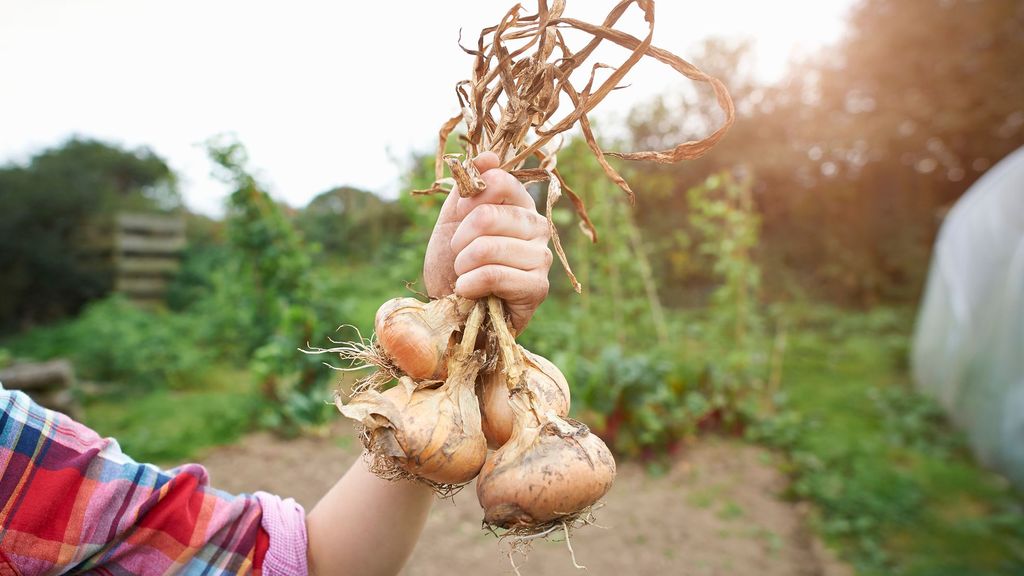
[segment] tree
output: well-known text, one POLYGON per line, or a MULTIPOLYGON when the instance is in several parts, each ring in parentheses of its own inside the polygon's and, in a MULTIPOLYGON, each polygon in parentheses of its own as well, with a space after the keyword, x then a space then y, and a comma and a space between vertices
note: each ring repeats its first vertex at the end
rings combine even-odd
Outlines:
POLYGON ((317 330, 317 310, 313 303, 325 295, 316 292, 312 259, 281 206, 274 201, 247 169, 248 157, 244 146, 228 135, 207 141, 207 151, 216 168, 216 175, 233 189, 227 200, 226 232, 229 255, 226 266, 214 281, 216 288, 211 298, 200 304, 210 310, 210 318, 219 316, 246 341, 246 356, 251 356, 250 366, 270 409, 266 423, 285 433, 293 433, 308 425, 322 423, 329 412, 326 408, 324 382, 326 375, 319 358, 300 354, 298 348, 310 342, 324 340, 323 328, 317 330), (236 307, 233 313, 225 314, 216 310, 236 307))
POLYGON ((5 266, 0 276, 0 330, 53 320, 75 312, 86 302, 109 291, 109 278, 81 263, 80 244, 82 234, 96 219, 121 209, 167 211, 180 208, 181 202, 174 175, 164 161, 148 149, 127 150, 103 142, 75 138, 38 154, 25 166, 11 165, 0 169, 0 261, 5 266))
POLYGON ((395 243, 397 238, 410 223, 398 203, 383 200, 373 193, 350 187, 338 187, 318 195, 302 210, 296 215, 295 224, 306 240, 320 245, 325 255, 347 262, 363 261, 370 259, 388 245, 395 243))
POLYGON ((991 165, 1024 143, 1024 13, 1017 0, 863 0, 852 14, 849 32, 832 57, 820 60, 804 71, 807 78, 800 103, 808 108, 811 118, 803 127, 805 151, 814 161, 811 173, 819 188, 832 189, 840 201, 834 204, 832 221, 837 223, 835 242, 840 270, 851 280, 870 278, 873 285, 859 285, 861 299, 916 298, 922 286, 927 258, 943 212, 991 165))
MULTIPOLYGON (((727 137, 706 157, 677 166, 624 168, 638 190, 638 219, 643 227, 663 232, 652 236, 670 239, 676 230, 686 230, 685 190, 713 172, 742 165, 755 176, 754 197, 764 225, 758 256, 764 265, 766 293, 774 297, 796 294, 822 297, 842 303, 868 305, 883 301, 911 301, 919 297, 930 250, 943 213, 989 166, 1024 143, 1024 12, 1016 0, 862 0, 851 14, 848 33, 840 44, 794 66, 786 79, 774 85, 756 86, 743 73, 748 55, 745 46, 709 42, 693 61, 724 81, 737 102, 738 119, 727 137)), ((669 95, 648 105, 631 118, 631 147, 642 148, 703 136, 714 122, 710 96, 697 94, 669 95)), ((691 266, 664 266, 660 285, 696 285, 707 275, 691 266)), ((688 249, 687 245, 664 241, 659 254, 669 262, 691 260, 674 258, 688 249)))

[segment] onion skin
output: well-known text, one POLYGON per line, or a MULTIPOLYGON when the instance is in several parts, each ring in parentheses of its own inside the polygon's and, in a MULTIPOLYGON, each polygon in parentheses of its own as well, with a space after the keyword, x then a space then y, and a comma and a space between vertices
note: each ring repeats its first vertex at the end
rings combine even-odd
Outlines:
MULTIPOLYGON (((506 443, 512 435, 515 417, 509 401, 509 394, 504 373, 499 365, 494 371, 481 376, 477 394, 480 399, 483 433, 486 437, 490 448, 497 449, 506 443)), ((523 377, 528 389, 533 393, 539 409, 546 412, 550 410, 561 417, 567 416, 570 408, 570 391, 568 383, 560 370, 552 363, 545 358, 518 346, 523 355, 524 367, 523 377)))
POLYGON ((454 342, 454 336, 464 321, 471 302, 452 296, 426 303, 413 298, 397 298, 387 301, 379 308, 375 318, 375 331, 378 343, 394 364, 407 375, 417 380, 439 381, 446 379, 449 350, 454 342))
MULTIPOLYGON (((464 386, 457 390, 442 388, 411 390, 401 384, 383 393, 384 397, 394 402, 401 412, 402 420, 400 427, 383 427, 371 432, 371 444, 382 448, 394 441, 400 447, 401 455, 395 455, 396 463, 412 474, 442 484, 458 484, 467 482, 475 477, 483 465, 487 452, 485 439, 479 431, 479 425, 473 430, 473 414, 459 414, 460 403, 452 394, 465 394, 464 386)), ((463 398, 461 404, 476 403, 475 397, 469 389, 470 398, 463 398)))
POLYGON ((480 429, 478 403, 471 384, 458 384, 436 388, 418 387, 410 378, 403 378, 398 385, 382 393, 372 390, 361 392, 354 396, 348 404, 338 405, 342 414, 363 424, 367 432, 366 447, 373 455, 386 457, 396 466, 415 476, 440 484, 461 484, 473 479, 482 467, 487 454, 486 440, 480 429))
MULTIPOLYGON (((580 424, 573 424, 550 413, 543 424, 523 426, 523 420, 517 420, 517 425, 509 442, 489 457, 480 472, 477 482, 478 499, 485 512, 484 523, 501 528, 532 528, 573 515, 593 505, 611 489, 616 472, 614 458, 603 441, 580 424)), ((533 418, 518 413, 516 418, 533 418)))

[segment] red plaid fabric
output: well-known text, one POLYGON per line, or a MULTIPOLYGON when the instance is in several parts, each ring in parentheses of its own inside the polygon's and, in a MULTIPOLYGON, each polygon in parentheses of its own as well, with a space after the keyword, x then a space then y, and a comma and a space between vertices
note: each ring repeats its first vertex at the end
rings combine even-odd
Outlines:
POLYGON ((261 525, 262 511, 259 499, 253 495, 233 496, 209 487, 206 470, 199 465, 187 465, 168 471, 136 462, 123 454, 114 440, 101 438, 93 431, 59 413, 47 410, 33 403, 24 393, 0 390, 0 576, 26 576, 87 573, 105 576, 185 574, 262 574, 263 560, 270 544, 268 534, 261 525))

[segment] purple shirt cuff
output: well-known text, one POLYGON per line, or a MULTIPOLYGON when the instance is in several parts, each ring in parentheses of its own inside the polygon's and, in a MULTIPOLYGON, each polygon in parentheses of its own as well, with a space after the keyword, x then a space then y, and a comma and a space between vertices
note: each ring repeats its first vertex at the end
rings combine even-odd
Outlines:
POLYGON ((258 498, 263 511, 261 525, 269 536, 269 546, 263 562, 263 574, 267 576, 308 576, 307 553, 307 537, 304 508, 291 498, 283 500, 279 497, 265 492, 257 492, 253 494, 258 498))

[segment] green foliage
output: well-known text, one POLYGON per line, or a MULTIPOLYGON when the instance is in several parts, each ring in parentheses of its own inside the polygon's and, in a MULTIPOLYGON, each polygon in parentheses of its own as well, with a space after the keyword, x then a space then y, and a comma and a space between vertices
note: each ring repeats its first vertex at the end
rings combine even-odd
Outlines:
POLYGON ((173 210, 181 207, 174 176, 164 161, 146 149, 130 151, 97 141, 72 139, 62 145, 39 153, 25 166, 0 167, 0 262, 4 263, 0 281, 0 331, 55 320, 76 312, 84 303, 108 293, 110 280, 104 273, 87 266, 81 258, 84 232, 99 220, 117 210, 173 210))
POLYGON ((219 176, 235 188, 229 197, 226 233, 230 252, 229 265, 214 281, 214 297, 203 304, 205 310, 215 314, 223 304, 234 310, 220 325, 220 330, 231 330, 244 339, 246 356, 251 355, 253 374, 259 381, 270 410, 266 423, 284 432, 293 433, 306 426, 321 424, 329 413, 326 405, 325 374, 318 361, 300 354, 297 349, 319 338, 312 259, 293 227, 280 208, 246 170, 247 155, 241 144, 230 140, 208 142, 209 155, 219 169, 219 176))
POLYGON ((759 237, 760 220, 754 210, 749 177, 738 180, 729 172, 710 176, 702 185, 689 189, 688 196, 690 209, 689 222, 697 237, 696 245, 698 253, 710 259, 711 270, 720 283, 712 292, 708 309, 706 341, 708 348, 704 382, 701 388, 713 412, 728 426, 741 425, 745 412, 751 413, 756 407, 767 375, 769 361, 759 294, 761 271, 753 256, 759 237))
POLYGON ((572 265, 585 290, 579 297, 568 291, 560 271, 554 270, 552 299, 558 302, 557 309, 544 307, 521 338, 527 347, 547 354, 568 376, 575 394, 574 408, 619 454, 651 456, 664 454, 701 427, 722 427, 737 431, 764 400, 762 390, 768 369, 768 346, 758 296, 760 270, 752 252, 758 240, 759 220, 753 209, 749 182, 735 179, 727 172, 713 177, 690 192, 690 244, 703 256, 717 284, 710 296, 710 309, 698 316, 666 315, 654 282, 647 243, 621 193, 606 181, 602 171, 580 142, 573 142, 561 156, 560 166, 568 182, 575 182, 601 238, 595 246, 570 228, 571 218, 561 225, 572 265))
POLYGON ((841 544, 845 555, 864 574, 1010 574, 1024 570, 1024 525, 1021 502, 1005 481, 973 464, 960 436, 953 432, 932 401, 911 391, 902 359, 906 351, 907 315, 883 309, 864 316, 817 310, 790 311, 798 321, 787 356, 780 411, 764 417, 748 431, 752 438, 787 452, 786 469, 794 476, 791 495, 814 502, 820 513, 819 526, 826 535, 841 544))
POLYGON ((231 254, 224 241, 224 223, 201 215, 188 213, 186 217, 186 248, 182 254, 181 267, 170 283, 165 298, 169 308, 178 311, 184 310, 214 293, 214 284, 220 270, 230 267, 231 254))
POLYGON ((674 449, 679 441, 695 432, 697 421, 707 413, 708 403, 703 396, 687 389, 687 381, 673 372, 678 369, 670 360, 671 356, 661 351, 625 354, 617 345, 609 345, 595 359, 579 359, 573 372, 573 389, 578 392, 573 396, 573 408, 598 430, 600 434, 613 442, 614 449, 621 455, 647 457, 664 454, 674 449))
POLYGON ((109 390, 100 396, 87 398, 85 405, 85 422, 102 435, 116 438, 124 452, 139 461, 172 464, 197 457, 203 449, 232 442, 251 429, 262 406, 259 397, 250 390, 248 383, 251 379, 248 374, 220 371, 211 378, 203 388, 190 390, 160 390, 144 393, 129 387, 120 387, 109 390))
POLYGON ((90 305, 74 320, 28 332, 5 343, 15 357, 42 360, 59 357, 71 358, 79 378, 104 382, 120 382, 141 390, 166 388, 197 388, 203 386, 206 368, 211 360, 210 353, 198 342, 199 326, 197 318, 165 313, 144 311, 116 296, 90 305))
POLYGON ((349 187, 340 187, 320 194, 296 215, 294 223, 307 242, 318 244, 322 258, 352 265, 376 260, 398 241, 398 237, 409 227, 408 215, 398 202, 384 200, 372 193, 349 187))

